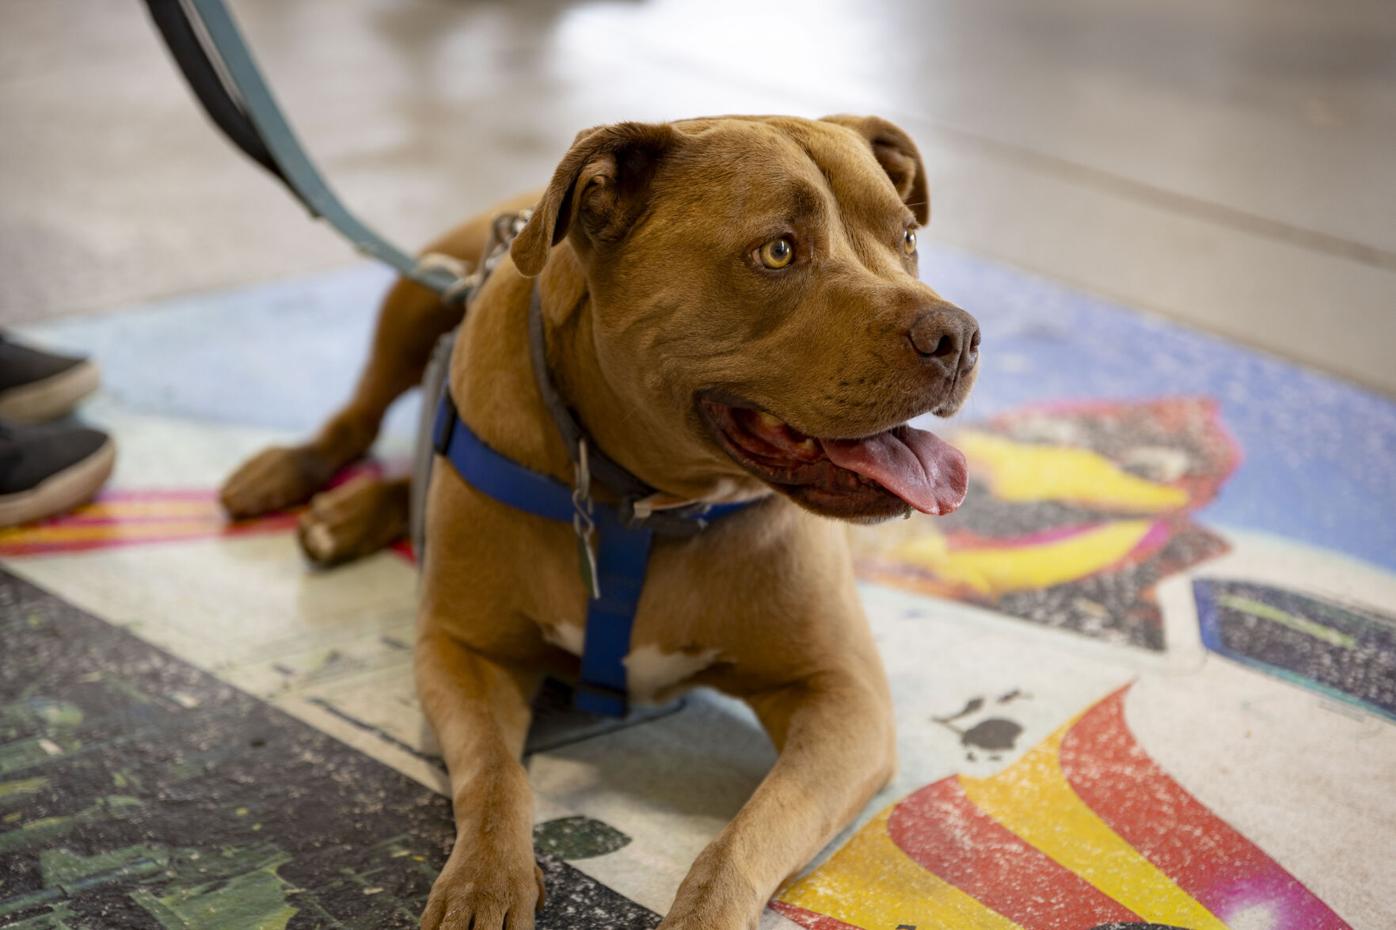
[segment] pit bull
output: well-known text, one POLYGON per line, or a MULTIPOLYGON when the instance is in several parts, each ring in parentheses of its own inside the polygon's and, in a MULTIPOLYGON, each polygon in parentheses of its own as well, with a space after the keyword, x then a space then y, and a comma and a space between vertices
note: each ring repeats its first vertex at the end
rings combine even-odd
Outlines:
MULTIPOLYGON (((436 340, 458 325, 447 388, 461 424, 499 456, 571 488, 579 467, 544 401, 530 352, 529 307, 537 300, 546 372, 591 445, 655 491, 645 510, 744 503, 749 505, 689 536, 654 540, 624 662, 631 701, 664 701, 696 685, 715 688, 749 703, 778 750, 778 760, 750 799, 694 862, 661 925, 662 930, 744 930, 755 927, 765 904, 889 780, 896 761, 888 684, 858 597, 843 521, 864 522, 954 510, 966 493, 965 460, 953 447, 907 421, 927 413, 946 418, 961 408, 976 378, 980 337, 976 322, 918 278, 917 228, 929 221, 928 182, 918 149, 904 131, 880 117, 731 117, 602 126, 579 134, 544 190, 465 223, 428 248, 472 265, 480 262, 494 212, 533 208, 507 255, 463 312, 410 280, 396 283, 382 307, 368 364, 349 403, 306 444, 267 450, 240 467, 221 491, 228 513, 246 517, 308 500, 300 537, 311 560, 328 565, 374 551, 404 533, 409 515, 406 481, 364 479, 318 494, 337 470, 369 450, 388 404, 419 382, 436 340)), ((426 496, 427 529, 415 671, 419 695, 447 762, 458 837, 421 918, 424 930, 528 930, 544 893, 531 842, 532 802, 522 756, 532 696, 544 675, 577 676, 590 594, 574 526, 522 511, 479 490, 438 460, 426 496)))

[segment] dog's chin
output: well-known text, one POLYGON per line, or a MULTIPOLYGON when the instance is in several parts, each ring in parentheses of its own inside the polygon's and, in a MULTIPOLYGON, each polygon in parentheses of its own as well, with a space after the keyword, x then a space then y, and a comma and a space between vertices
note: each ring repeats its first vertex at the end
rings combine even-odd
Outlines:
MULTIPOLYGON (((869 434, 852 437, 817 437, 801 432, 774 415, 751 404, 727 395, 701 394, 696 407, 723 451, 739 466, 806 509, 821 515, 858 523, 873 523, 917 511, 934 515, 948 514, 962 503, 967 485, 965 460, 959 452, 933 434, 904 423, 869 434)), ((959 399, 946 407, 958 408, 959 399)))
POLYGON ((798 505, 818 515, 860 524, 874 524, 898 517, 908 517, 915 511, 902 500, 879 486, 830 491, 816 485, 777 485, 772 483, 773 487, 782 492, 798 505))

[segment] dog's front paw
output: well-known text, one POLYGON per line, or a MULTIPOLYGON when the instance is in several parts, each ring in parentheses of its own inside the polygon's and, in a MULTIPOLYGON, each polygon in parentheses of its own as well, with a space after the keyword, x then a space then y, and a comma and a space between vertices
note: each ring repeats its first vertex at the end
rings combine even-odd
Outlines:
POLYGON ((655 930, 756 930, 768 896, 751 884, 748 871, 716 842, 699 856, 677 891, 671 909, 655 930))
POLYGON ((746 913, 721 915, 711 912, 689 912, 679 916, 672 911, 659 925, 655 930, 759 930, 760 916, 759 911, 754 917, 746 913))
POLYGON ((309 508, 299 519, 298 534, 302 550, 313 563, 326 567, 371 554, 388 546, 407 532, 409 512, 408 488, 404 482, 388 482, 365 476, 313 497, 309 508))
POLYGON ((220 500, 225 511, 234 519, 257 516, 305 502, 330 479, 333 469, 320 454, 306 447, 273 447, 265 450, 243 463, 226 481, 220 491, 220 500))
POLYGON ((421 922, 421 930, 533 930, 536 909, 542 906, 544 891, 542 870, 529 859, 526 863, 509 868, 499 856, 478 855, 458 857, 453 853, 432 888, 421 922))

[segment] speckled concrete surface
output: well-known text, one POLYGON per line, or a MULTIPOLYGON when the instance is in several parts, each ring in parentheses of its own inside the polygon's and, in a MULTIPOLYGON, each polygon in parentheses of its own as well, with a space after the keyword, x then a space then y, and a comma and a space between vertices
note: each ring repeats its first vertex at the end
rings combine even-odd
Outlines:
MULTIPOLYGON (((923 270, 947 296, 977 311, 986 335, 985 373, 955 437, 970 453, 979 513, 960 526, 924 518, 859 535, 863 595, 894 686, 902 766, 896 779, 768 910, 763 927, 1093 928, 1154 925, 1238 930, 1383 929, 1393 922, 1396 726, 1391 717, 1396 503, 1386 462, 1396 453, 1396 406, 1382 397, 955 250, 928 248, 923 270), (1010 491, 1001 451, 1013 456, 1067 454, 1092 476, 1087 487, 1037 478, 1010 491), (1210 542, 1179 559, 1168 548, 1197 537, 1210 542)), ((320 733, 431 790, 443 790, 442 768, 417 706, 409 672, 416 570, 394 552, 325 574, 306 570, 282 517, 230 529, 216 515, 211 492, 228 468, 257 446, 308 430, 352 377, 385 273, 363 267, 31 328, 28 336, 107 358, 107 388, 83 413, 115 431, 124 455, 109 495, 76 517, 0 535, 3 569, 299 721, 305 745, 322 745, 320 733)), ((527 762, 538 801, 539 847, 572 869, 554 883, 574 905, 606 888, 614 925, 652 925, 691 861, 753 789, 773 759, 769 745, 744 707, 701 693, 675 711, 620 730, 551 740, 527 762)), ((41 811, 27 788, 68 751, 60 738, 15 730, 3 739, 17 763, 0 774, 0 809, 29 895, 49 888, 77 858, 44 856, 22 827, 80 811, 51 798, 41 811)), ((193 879, 129 876, 108 888, 142 927, 158 901, 196 901, 193 879)), ((91 686, 76 663, 20 686, 23 721, 91 686)), ((309 926, 322 889, 313 869, 271 865, 272 886, 309 926)), ((378 457, 393 468, 411 435, 411 401, 396 413, 378 457)), ((129 847, 74 827, 58 848, 121 857, 129 847)), ((385 775, 385 803, 409 803, 419 789, 385 775)), ((404 913, 421 904, 409 880, 392 892, 404 913)), ((382 909, 377 902, 335 915, 340 927, 382 909)), ((263 876, 265 862, 234 858, 242 876, 263 876)), ((53 897, 23 912, 40 920, 63 900, 53 897)), ((7 597, 37 597, 7 580, 7 597)), ((239 850, 259 838, 234 832, 239 850)))

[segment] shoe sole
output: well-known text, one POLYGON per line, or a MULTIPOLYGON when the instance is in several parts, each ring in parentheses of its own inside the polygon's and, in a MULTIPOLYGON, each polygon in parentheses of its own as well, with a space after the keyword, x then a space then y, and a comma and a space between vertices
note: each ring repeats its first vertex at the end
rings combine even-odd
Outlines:
POLYGON ((96 390, 100 381, 100 374, 96 364, 85 360, 71 368, 42 380, 0 392, 0 418, 21 424, 40 423, 59 418, 72 410, 78 402, 96 390))
POLYGON ((35 521, 66 512, 90 500, 105 483, 111 474, 116 456, 115 442, 109 440, 87 457, 52 475, 30 490, 0 496, 0 527, 7 527, 35 521))

